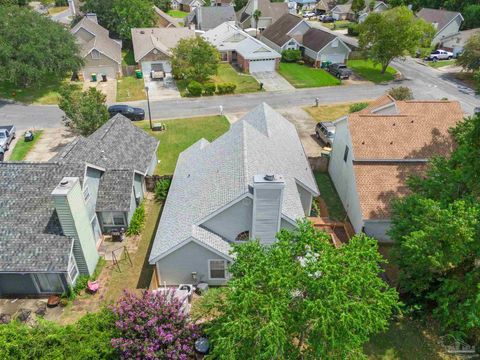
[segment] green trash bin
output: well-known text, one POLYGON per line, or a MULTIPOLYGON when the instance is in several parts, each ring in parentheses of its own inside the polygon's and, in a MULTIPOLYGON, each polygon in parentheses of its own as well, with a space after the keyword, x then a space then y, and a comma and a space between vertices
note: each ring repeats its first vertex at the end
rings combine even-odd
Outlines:
POLYGON ((327 62, 326 61, 322 61, 321 64, 321 68, 324 69, 327 67, 327 62))
POLYGON ((97 80, 97 75, 96 73, 92 73, 91 76, 91 78, 92 82, 96 82, 97 80))
POLYGON ((143 78, 143 74, 141 70, 137 69, 136 71, 135 69, 135 74, 137 79, 141 79, 143 78))

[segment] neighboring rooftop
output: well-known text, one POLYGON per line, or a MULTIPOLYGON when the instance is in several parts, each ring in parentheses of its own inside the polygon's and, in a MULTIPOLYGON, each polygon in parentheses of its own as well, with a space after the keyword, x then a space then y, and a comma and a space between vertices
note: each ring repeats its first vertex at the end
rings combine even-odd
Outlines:
POLYGON ((282 16, 274 23, 270 26, 264 31, 263 30, 262 36, 271 41, 279 46, 282 46, 288 42, 291 38, 288 34, 291 30, 297 26, 303 19, 294 14, 287 13, 282 16))
POLYGON ((195 33, 193 30, 186 28, 171 28, 132 28, 131 30, 135 61, 138 62, 151 51, 155 49, 163 53, 168 56, 171 56, 171 49, 175 47, 181 39, 191 38, 195 37, 195 33))
POLYGON ((236 15, 233 6, 205 6, 201 7, 198 7, 194 10, 195 14, 195 18, 194 22, 201 25, 201 30, 209 30, 214 28, 225 22, 236 21, 236 15))
POLYGON ((262 59, 266 57, 275 58, 280 58, 281 55, 257 39, 251 36, 241 29, 233 22, 226 22, 208 31, 203 35, 205 39, 215 46, 220 51, 234 50, 240 54, 245 59, 262 59))
POLYGON ((462 17, 462 21, 463 19, 462 15, 459 12, 449 11, 441 9, 422 8, 417 14, 417 17, 421 17, 427 22, 436 25, 436 31, 439 32, 454 19, 458 16, 462 17))
POLYGON ((158 18, 156 23, 159 27, 163 27, 167 28, 172 27, 176 28, 180 26, 178 18, 174 18, 163 11, 156 6, 154 6, 154 10, 158 18))
POLYGON ((304 212, 297 189, 297 182, 318 195, 318 189, 294 125, 280 115, 267 105, 261 104, 232 125, 229 131, 211 143, 202 139, 180 154, 170 190, 163 211, 150 256, 151 263, 184 241, 192 238, 228 256, 231 244, 219 236, 199 226, 207 216, 249 192, 255 175, 268 173, 281 174, 285 181, 285 187, 282 206, 282 216, 292 221, 304 217, 304 212))
POLYGON ((249 0, 245 7, 237 12, 237 18, 240 23, 242 23, 252 16, 255 10, 254 6, 250 3, 256 1, 258 5, 257 9, 261 11, 261 18, 272 18, 272 24, 280 18, 283 14, 288 13, 288 4, 285 2, 272 2, 269 0, 249 0))
POLYGON ((337 36, 329 32, 325 31, 315 28, 310 28, 303 36, 303 40, 302 45, 314 51, 318 52, 331 42, 337 38, 337 36))

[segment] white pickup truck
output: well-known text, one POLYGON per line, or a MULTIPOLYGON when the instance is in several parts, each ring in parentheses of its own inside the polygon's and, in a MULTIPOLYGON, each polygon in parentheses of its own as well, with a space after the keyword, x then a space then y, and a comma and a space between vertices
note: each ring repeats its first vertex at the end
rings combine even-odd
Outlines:
POLYGON ((15 127, 12 125, 8 126, 0 126, 0 146, 4 151, 8 150, 9 147, 16 135, 15 131, 15 127))

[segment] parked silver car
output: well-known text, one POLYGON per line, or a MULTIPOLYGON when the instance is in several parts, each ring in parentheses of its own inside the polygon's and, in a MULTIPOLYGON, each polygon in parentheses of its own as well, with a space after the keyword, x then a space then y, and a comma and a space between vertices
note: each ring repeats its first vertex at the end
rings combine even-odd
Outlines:
POLYGON ((335 135, 335 125, 331 122, 319 122, 316 126, 315 131, 317 139, 322 140, 327 146, 332 147, 335 135))

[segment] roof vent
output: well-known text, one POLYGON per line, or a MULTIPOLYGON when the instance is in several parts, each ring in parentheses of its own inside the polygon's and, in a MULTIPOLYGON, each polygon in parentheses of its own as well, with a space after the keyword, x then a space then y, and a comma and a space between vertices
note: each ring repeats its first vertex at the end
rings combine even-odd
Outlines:
POLYGON ((392 142, 391 140, 390 145, 393 145, 393 141, 392 142))
POLYGON ((264 176, 264 180, 269 181, 273 181, 275 179, 275 175, 271 174, 267 174, 264 176))
POLYGON ((414 123, 414 120, 411 120, 411 123, 414 123))
POLYGON ((397 124, 393 123, 393 127, 394 126, 397 124))
POLYGON ((141 30, 140 33, 141 34, 145 34, 145 31, 141 30))
POLYGON ((68 185, 69 181, 65 179, 63 179, 60 183, 61 186, 65 186, 68 185))

